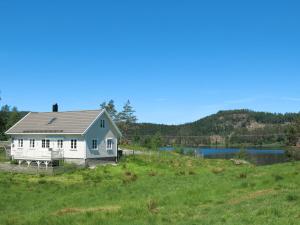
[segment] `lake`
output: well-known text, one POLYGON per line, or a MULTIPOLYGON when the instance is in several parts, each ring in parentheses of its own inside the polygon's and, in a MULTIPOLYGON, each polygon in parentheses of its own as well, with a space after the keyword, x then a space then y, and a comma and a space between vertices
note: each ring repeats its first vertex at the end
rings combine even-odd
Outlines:
MULTIPOLYGON (((210 147, 190 148, 186 147, 182 149, 185 154, 192 153, 196 154, 204 158, 219 159, 228 159, 241 157, 241 156, 251 163, 258 165, 265 165, 286 162, 290 160, 287 156, 285 150, 279 149, 268 149, 250 148, 246 148, 242 150, 238 148, 218 148, 210 147)), ((162 151, 172 151, 176 149, 173 147, 163 147, 159 149, 162 151)))

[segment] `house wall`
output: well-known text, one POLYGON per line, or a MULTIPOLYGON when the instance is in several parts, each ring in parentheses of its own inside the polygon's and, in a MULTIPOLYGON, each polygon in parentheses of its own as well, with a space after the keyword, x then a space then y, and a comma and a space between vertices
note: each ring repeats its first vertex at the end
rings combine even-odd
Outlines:
POLYGON ((105 113, 100 117, 99 117, 95 123, 93 124, 85 135, 86 145, 87 149, 85 150, 87 151, 86 158, 91 159, 108 158, 117 157, 118 134, 113 125, 110 121, 105 113), (106 148, 107 144, 106 141, 110 138, 114 139, 113 140, 113 146, 112 150, 107 150, 106 148), (97 140, 98 148, 97 150, 93 150, 92 147, 92 142, 93 138, 97 140), (105 120, 105 128, 101 128, 100 123, 101 120, 105 120))
POLYGON ((33 160, 38 158, 50 156, 50 152, 48 148, 42 148, 42 139, 50 139, 50 146, 54 151, 58 150, 57 144, 57 140, 60 139, 64 140, 62 150, 64 158, 77 159, 85 159, 85 141, 83 136, 79 135, 39 135, 27 134, 25 135, 12 135, 11 152, 12 156, 15 158, 16 155, 20 155, 21 152, 25 156, 33 160), (71 139, 77 139, 77 149, 72 151, 71 147, 71 139), (30 147, 30 139, 35 139, 35 146, 32 150, 30 147), (18 148, 18 139, 23 139, 23 148, 18 148))

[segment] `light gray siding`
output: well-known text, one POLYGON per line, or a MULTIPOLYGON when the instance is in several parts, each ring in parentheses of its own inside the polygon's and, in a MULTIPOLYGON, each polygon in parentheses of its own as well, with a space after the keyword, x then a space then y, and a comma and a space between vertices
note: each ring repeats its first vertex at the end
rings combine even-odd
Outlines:
POLYGON ((105 113, 103 113, 91 127, 85 135, 86 147, 86 158, 91 159, 100 158, 117 157, 118 134, 118 133, 105 113), (107 139, 112 139, 113 141, 112 146, 112 150, 107 150, 107 139), (94 150, 92 147, 92 142, 94 139, 97 140, 98 149, 94 150), (105 120, 105 128, 101 128, 100 120, 105 120))

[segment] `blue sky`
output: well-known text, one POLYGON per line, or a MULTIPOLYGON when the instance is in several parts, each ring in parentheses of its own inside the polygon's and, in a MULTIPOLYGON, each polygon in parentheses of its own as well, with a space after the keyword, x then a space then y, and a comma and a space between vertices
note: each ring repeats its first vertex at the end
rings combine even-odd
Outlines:
POLYGON ((16 105, 20 110, 41 111, 50 111, 52 103, 58 102, 61 110, 96 109, 103 100, 114 99, 119 109, 129 98, 135 108, 140 122, 152 122, 174 124, 192 121, 221 110, 244 108, 274 112, 300 112, 300 1, 255 1, 223 1, 219 0, 195 1, 129 1, 13 1, 0 1, 0 87, 3 104, 16 105))

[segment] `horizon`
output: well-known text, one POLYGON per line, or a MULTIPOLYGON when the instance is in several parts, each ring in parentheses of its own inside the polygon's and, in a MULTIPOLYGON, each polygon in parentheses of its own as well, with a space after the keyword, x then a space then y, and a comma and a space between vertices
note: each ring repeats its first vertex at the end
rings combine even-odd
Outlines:
POLYGON ((134 1, 101 2, 97 1, 79 2, 57 1, 45 2, 36 1, 0 2, 0 49, 1 105, 17 106, 20 111, 51 111, 52 104, 57 102, 61 111, 97 109, 103 101, 114 100, 118 110, 122 109, 123 104, 129 99, 136 112, 139 122, 166 124, 182 124, 192 122, 223 110, 247 109, 258 111, 276 113, 300 112, 300 96, 299 92, 300 76, 300 32, 299 28, 300 18, 298 11, 300 2, 294 1, 258 1, 244 2, 232 1, 203 2, 193 1, 186 2, 158 1, 144 2, 134 1))

